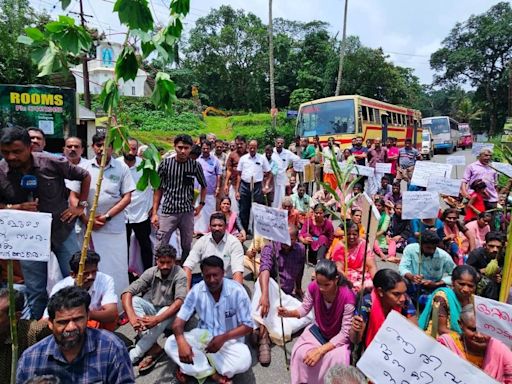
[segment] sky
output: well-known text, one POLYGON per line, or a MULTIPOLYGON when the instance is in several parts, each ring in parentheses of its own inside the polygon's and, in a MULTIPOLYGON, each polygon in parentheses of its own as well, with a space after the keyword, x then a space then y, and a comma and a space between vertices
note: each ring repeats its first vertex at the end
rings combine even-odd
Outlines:
MULTIPOLYGON (((382 48, 385 53, 389 55, 389 60, 398 65, 413 68, 421 83, 431 84, 434 72, 430 68, 429 61, 430 55, 441 47, 441 43, 457 22, 464 22, 469 16, 485 12, 498 1, 480 0, 348 0, 347 35, 358 35, 364 45, 374 48, 382 48)), ((331 34, 341 33, 343 20, 344 0, 273 0, 273 17, 306 22, 314 20, 329 22, 331 34)), ((260 17, 264 23, 268 23, 268 0, 191 0, 191 11, 185 20, 187 30, 192 28, 197 19, 208 14, 209 10, 224 5, 229 5, 236 9, 243 9, 260 17)), ((103 31, 118 42, 122 37, 117 15, 112 13, 113 0, 83 0, 85 13, 93 16, 87 19, 91 25, 103 31)), ((168 0, 148 0, 157 23, 166 23, 168 0)), ((46 9, 53 17, 62 14, 59 0, 31 0, 32 6, 37 9, 46 9)), ((79 10, 78 0, 73 0, 70 6, 63 14, 79 10)))

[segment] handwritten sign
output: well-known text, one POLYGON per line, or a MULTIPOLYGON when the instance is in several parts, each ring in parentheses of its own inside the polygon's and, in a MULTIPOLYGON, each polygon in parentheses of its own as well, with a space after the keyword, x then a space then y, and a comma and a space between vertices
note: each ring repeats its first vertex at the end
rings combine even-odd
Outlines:
POLYGON ((360 176, 373 176, 375 172, 375 169, 371 167, 359 165, 356 164, 352 169, 351 173, 360 176))
POLYGON ((458 356, 429 336, 405 318, 395 311, 391 311, 383 324, 357 364, 358 368, 373 382, 377 384, 401 383, 442 384, 449 384, 458 383, 462 384, 479 383, 493 384, 498 382, 470 363, 458 356))
POLYGON ((52 216, 48 213, 32 212, 5 209, 0 211, 0 259, 26 260, 37 261, 48 261, 50 255, 51 227, 52 216))
POLYGON ((254 227, 255 233, 267 239, 290 245, 291 241, 288 229, 288 211, 286 210, 268 207, 257 203, 252 203, 252 211, 254 222, 254 227))
POLYGON ((504 174, 509 177, 512 177, 512 165, 507 163, 493 162, 490 165, 498 171, 504 174))
POLYGON ((391 169, 392 165, 391 163, 376 163, 375 170, 376 173, 391 173, 391 169))
POLYGON ((466 164, 466 160, 464 156, 459 156, 451 155, 453 156, 448 156, 446 159, 446 164, 456 165, 460 165, 465 166, 466 164))
POLYGON ((476 329, 480 332, 500 340, 508 346, 512 346, 512 306, 504 303, 474 295, 474 300, 476 320, 476 329))
POLYGON ((462 180, 458 179, 440 178, 434 177, 430 177, 428 182, 427 191, 433 192, 437 192, 441 194, 458 197, 459 196, 462 180))
POLYGON ((417 161, 415 165, 413 175, 411 180, 411 184, 423 187, 427 187, 428 183, 429 177, 442 178, 450 178, 452 169, 452 164, 444 164, 427 161, 417 161))
POLYGON ((371 213, 370 229, 368 233, 368 244, 374 244, 375 239, 378 226, 381 216, 379 212, 376 208, 371 199, 366 192, 363 192, 363 198, 359 200, 362 214, 361 218, 361 222, 365 229, 366 230, 368 223, 369 216, 371 213))
POLYGON ((473 143, 471 153, 476 156, 477 155, 484 149, 488 149, 492 151, 494 147, 494 145, 495 144, 491 143, 475 142, 477 143, 473 143))
POLYGON ((293 162, 293 167, 294 171, 299 172, 304 172, 304 166, 311 163, 309 159, 298 159, 294 161, 293 162))
POLYGON ((425 191, 407 191, 403 193, 402 200, 402 219, 417 219, 436 218, 440 207, 439 197, 437 192, 425 191))

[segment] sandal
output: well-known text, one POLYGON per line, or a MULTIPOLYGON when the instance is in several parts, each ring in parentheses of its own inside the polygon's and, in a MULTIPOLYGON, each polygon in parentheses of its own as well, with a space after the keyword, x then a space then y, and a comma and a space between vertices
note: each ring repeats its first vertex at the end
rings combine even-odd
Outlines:
POLYGON ((187 376, 183 373, 179 367, 178 368, 175 373, 175 377, 178 382, 182 384, 186 384, 187 380, 187 376))
POLYGON ((158 361, 162 358, 165 353, 163 350, 157 354, 150 354, 145 356, 140 362, 138 368, 139 366, 139 375, 143 375, 148 373, 154 368, 158 361), (142 368, 141 365, 145 365, 142 368))
POLYGON ((271 361, 271 350, 269 341, 264 341, 260 343, 258 351, 258 360, 262 366, 266 367, 270 365, 271 361))
POLYGON ((217 373, 215 373, 212 375, 212 379, 217 383, 222 384, 232 384, 233 382, 232 380, 225 376, 221 375, 217 373))

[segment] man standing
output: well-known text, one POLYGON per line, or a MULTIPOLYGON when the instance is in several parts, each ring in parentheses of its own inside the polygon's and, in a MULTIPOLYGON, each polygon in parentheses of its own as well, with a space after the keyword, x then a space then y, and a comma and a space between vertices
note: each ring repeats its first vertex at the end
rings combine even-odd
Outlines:
MULTIPOLYGON (((375 169, 377 163, 386 163, 387 159, 387 149, 381 146, 381 139, 377 138, 373 140, 372 150, 371 148, 369 152, 369 161, 368 166, 375 169)), ((381 182, 381 179, 384 175, 384 173, 380 173, 374 172, 374 176, 369 178, 368 183, 368 195, 373 196, 377 191, 381 182)))
POLYGON ((48 325, 53 334, 37 343, 25 351, 18 362, 16 379, 16 383, 24 383, 32 377, 40 375, 51 374, 58 376, 62 383, 71 383, 84 384, 93 383, 116 384, 128 384, 135 383, 134 375, 127 349, 118 337, 110 332, 87 327, 88 311, 91 298, 88 293, 80 287, 70 286, 59 291, 49 300, 48 309, 49 318, 48 325))
POLYGON ((180 230, 182 253, 182 262, 186 259, 190 251, 194 227, 194 215, 198 215, 205 204, 206 190, 207 186, 201 165, 195 160, 190 159, 190 154, 193 144, 192 138, 185 134, 175 136, 174 143, 176 154, 163 160, 158 167, 158 171, 161 181, 160 187, 154 191, 151 223, 157 228, 155 248, 168 243, 171 236, 176 229, 180 230), (194 178, 201 187, 199 204, 194 210, 194 178), (163 197, 162 210, 160 217, 158 211, 163 197))
POLYGON ((352 154, 355 158, 358 165, 365 166, 366 164, 366 160, 368 156, 368 148, 363 146, 363 139, 361 136, 357 136, 353 142, 353 147, 352 145, 351 152, 352 154))
POLYGON ((220 196, 221 182, 221 178, 222 174, 221 167, 217 158, 211 155, 211 145, 209 141, 206 141, 201 144, 201 155, 196 161, 201 165, 207 186, 206 191, 205 203, 199 215, 195 219, 194 232, 197 233, 204 234, 209 232, 209 224, 210 216, 216 209, 216 197, 220 196))
MULTIPOLYGON (((219 184, 218 184, 221 188, 222 193, 224 189, 226 170, 226 164, 228 155, 225 151, 225 144, 223 140, 217 139, 215 142, 213 157, 217 159, 220 165, 221 169, 221 179, 219 184)), ((216 200, 216 209, 218 210, 220 207, 220 200, 223 194, 219 193, 216 200)))
MULTIPOLYGON (((88 199, 88 205, 92 206, 96 190, 97 181, 99 177, 101 158, 104 150, 107 151, 107 159, 97 206, 90 247, 96 252, 104 257, 99 270, 113 278, 115 283, 115 292, 119 297, 128 283, 128 262, 127 257, 128 251, 126 239, 126 228, 124 214, 124 209, 131 203, 131 194, 135 189, 135 185, 129 169, 125 163, 112 158, 112 146, 105 147, 105 133, 96 133, 92 139, 92 146, 96 156, 86 164, 85 168, 91 175, 92 181, 88 199)), ((86 226, 89 218, 84 215, 82 221, 86 226)))
POLYGON ((220 212, 214 212, 210 218, 210 223, 211 232, 201 237, 193 246, 189 256, 183 265, 187 278, 187 286, 190 290, 192 283, 197 283, 202 279, 200 275, 199 266, 202 260, 210 256, 214 255, 223 259, 225 270, 225 275, 243 285, 244 259, 244 253, 242 245, 236 237, 226 232, 226 219, 224 214, 220 212))
POLYGON ((45 147, 46 143, 44 131, 39 128, 35 127, 29 127, 28 130, 32 145, 32 151, 35 152, 44 152, 45 147))
MULTIPOLYGON (((150 237, 151 231, 151 225, 149 215, 152 205, 152 190, 148 185, 144 191, 136 189, 131 193, 131 201, 125 209, 126 235, 128 250, 129 250, 131 235, 133 231, 139 244, 141 257, 144 270, 148 269, 153 266, 153 256, 152 245, 150 237)), ((128 167, 133 180, 136 185, 142 176, 142 171, 136 170, 142 161, 137 155, 139 143, 135 138, 128 139, 129 148, 129 152, 124 154, 123 158, 120 158, 119 161, 123 161, 128 167)))
POLYGON ((249 225, 250 213, 253 201, 260 204, 264 204, 263 195, 269 191, 269 184, 270 166, 265 156, 257 153, 258 143, 255 139, 249 142, 249 152, 241 157, 237 167, 236 191, 236 199, 239 200, 240 208, 240 217, 244 228, 249 234, 249 225))
MULTIPOLYGON (((285 142, 283 137, 278 137, 275 141, 275 145, 273 157, 275 157, 278 164, 278 170, 277 174, 274 178, 274 199, 272 205, 275 208, 280 208, 281 206, 282 200, 285 196, 286 186, 288 182, 287 172, 289 168, 293 166, 293 162, 299 160, 299 157, 293 153, 289 150, 284 148, 284 144, 285 142)), ((292 175, 296 174, 292 171, 292 175)))
MULTIPOLYGON (((47 212, 52 214, 51 247, 57 258, 63 277, 69 276, 69 261, 74 253, 80 249, 73 229, 75 219, 83 214, 91 182, 91 177, 87 171, 71 164, 65 159, 34 152, 31 152, 31 143, 29 133, 21 127, 3 129, 0 138, 0 149, 4 159, 0 161, 0 209, 16 209, 21 210, 47 212), (78 206, 68 206, 68 193, 65 183, 65 179, 81 181, 78 199, 78 206), (27 175, 37 178, 37 186, 35 190, 23 189, 22 180, 26 180, 27 175)), ((39 319, 42 315, 47 302, 46 286, 47 282, 47 263, 36 261, 20 261, 27 289, 28 302, 31 309, 32 318, 39 319)))
POLYGON ((241 136, 237 136, 235 139, 236 151, 232 150, 229 155, 226 162, 226 176, 224 184, 224 195, 229 196, 231 200, 232 204, 231 208, 233 212, 238 213, 239 211, 239 207, 238 202, 236 198, 236 191, 237 193, 236 185, 238 173, 237 168, 241 157, 247 153, 246 146, 246 141, 245 137, 241 136))
MULTIPOLYGON (((279 288, 283 291, 282 296, 283 306, 292 307, 299 307, 301 303, 297 298, 302 299, 303 294, 302 287, 302 280, 306 258, 304 245, 298 242, 298 229, 292 225, 289 229, 291 244, 272 243, 264 247, 261 252, 261 262, 258 281, 255 286, 255 290, 252 300, 252 311, 254 320, 259 324, 259 331, 257 331, 259 346, 258 359, 262 365, 267 366, 271 362, 269 329, 273 338, 282 341, 282 337, 280 325, 280 319, 277 315, 277 307, 274 303, 279 302, 279 288), (279 287, 276 281, 276 271, 278 271, 281 285, 279 287)), ((284 318, 285 338, 290 339, 291 335, 311 322, 311 316, 300 319, 284 318)))
POLYGON ((222 259, 216 256, 211 256, 201 261, 201 270, 204 277, 203 281, 195 285, 188 294, 172 325, 173 335, 166 340, 165 351, 179 367, 176 377, 180 382, 186 382, 186 375, 204 379, 210 375, 217 382, 221 383, 228 382, 235 375, 247 371, 251 365, 251 355, 248 347, 243 342, 243 337, 251 333, 253 326, 250 308, 250 301, 246 291, 243 286, 229 279, 224 278, 224 267, 222 259), (199 326, 188 333, 184 332, 186 322, 195 314, 199 317, 199 326))
POLYGON ((275 187, 275 181, 279 171, 279 166, 280 158, 274 155, 273 151, 273 147, 269 144, 267 144, 264 149, 264 154, 269 164, 270 168, 269 176, 270 180, 268 181, 269 189, 265 195, 264 193, 264 199, 265 205, 269 206, 273 206, 275 187))
POLYGON ((479 179, 486 183, 486 196, 484 200, 486 210, 497 208, 498 197, 498 193, 496 189, 497 179, 497 172, 489 166, 492 160, 492 154, 491 150, 487 148, 483 148, 480 152, 476 161, 468 165, 465 169, 461 187, 461 193, 465 198, 470 199, 470 193, 472 192, 469 187, 473 182, 479 179))
POLYGON ((397 175, 396 179, 399 181, 404 180, 409 184, 412 178, 414 170, 415 163, 417 160, 421 160, 421 155, 417 149, 412 147, 412 139, 405 139, 405 146, 399 150, 398 165, 397 175))
POLYGON ((130 323, 135 331, 141 336, 133 349, 129 352, 132 363, 139 361, 139 373, 146 373, 153 368, 162 352, 162 348, 157 344, 157 339, 169 325, 182 305, 187 292, 185 272, 176 264, 176 249, 168 245, 163 245, 155 252, 156 266, 147 270, 125 290, 122 296, 122 304, 130 323))
POLYGON ((63 153, 70 163, 83 167, 87 160, 82 157, 83 152, 84 148, 81 139, 77 137, 69 137, 64 141, 63 153))
POLYGON ((324 160, 323 171, 323 181, 329 184, 333 190, 336 190, 338 186, 337 180, 334 174, 333 167, 332 169, 331 158, 335 161, 341 161, 341 152, 339 148, 335 144, 334 137, 329 137, 327 146, 322 149, 322 155, 324 160))

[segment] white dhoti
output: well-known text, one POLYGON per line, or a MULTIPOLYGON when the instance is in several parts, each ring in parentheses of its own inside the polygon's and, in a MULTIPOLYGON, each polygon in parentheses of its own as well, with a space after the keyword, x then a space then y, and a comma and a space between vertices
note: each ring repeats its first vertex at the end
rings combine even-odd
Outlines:
POLYGON ((367 189, 366 191, 369 196, 371 196, 375 194, 379 188, 381 184, 381 178, 385 175, 382 173, 376 173, 372 176, 368 176, 368 182, 367 189))
MULTIPOLYGON (((98 268, 99 271, 112 277, 115 285, 115 293, 120 298, 122 293, 129 285, 128 274, 128 254, 126 232, 116 233, 105 233, 93 231, 91 235, 92 237, 92 244, 95 252, 99 254, 101 258, 98 268)), ((121 301, 119 299, 118 304, 118 309, 122 311, 121 301)))
POLYGON ((283 199, 285 195, 286 185, 282 184, 282 185, 275 183, 274 186, 274 199, 272 205, 272 207, 277 208, 281 208, 281 204, 283 199))
POLYGON ((231 201, 231 211, 237 213, 239 213, 239 204, 237 199, 236 198, 236 192, 234 187, 232 186, 234 185, 230 185, 229 188, 229 197, 231 201))
POLYGON ((247 345, 236 340, 230 340, 226 342, 218 352, 205 354, 204 349, 212 338, 208 330, 196 328, 184 334, 184 337, 191 347, 193 352, 193 364, 185 364, 180 361, 179 356, 177 343, 174 335, 170 336, 166 341, 164 349, 167 354, 180 368, 183 373, 200 380, 212 375, 216 372, 221 375, 231 378, 235 375, 247 371, 251 366, 252 361, 251 354, 247 345))
POLYGON ((216 199, 214 195, 206 195, 205 204, 201 210, 200 214, 195 217, 194 230, 195 233, 205 234, 210 232, 209 227, 209 223, 211 214, 216 211, 216 199))
MULTIPOLYGON (((277 309, 279 305, 279 301, 278 284, 272 277, 269 281, 269 300, 270 306, 268 315, 263 319, 260 314, 259 303, 261 296, 261 292, 259 279, 255 282, 255 287, 251 304, 253 319, 259 324, 264 325, 273 341, 277 344, 282 345, 282 336, 281 319, 277 314, 277 309)), ((305 327, 313 321, 313 316, 311 311, 307 316, 299 319, 295 318, 283 318, 285 341, 291 340, 291 335, 296 332, 305 327)), ((282 301, 282 306, 291 309, 295 309, 301 306, 301 302, 292 296, 285 293, 281 289, 282 301)))

